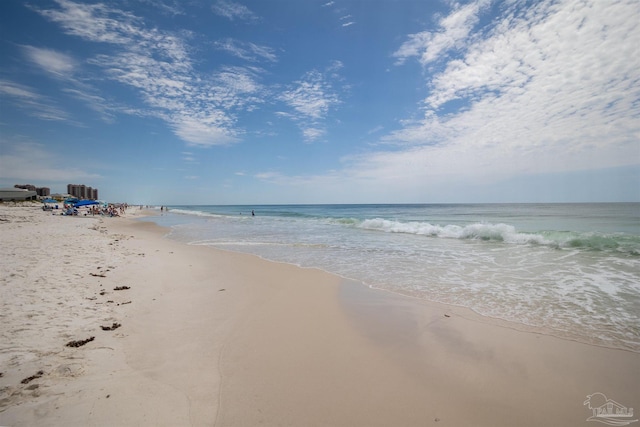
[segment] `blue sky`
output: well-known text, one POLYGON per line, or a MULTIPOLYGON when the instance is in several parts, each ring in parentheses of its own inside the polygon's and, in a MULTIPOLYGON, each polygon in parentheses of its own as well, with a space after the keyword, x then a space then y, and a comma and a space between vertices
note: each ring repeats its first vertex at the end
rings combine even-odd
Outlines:
POLYGON ((26 182, 63 192, 69 182, 97 187, 103 200, 151 204, 374 203, 513 202, 640 201, 640 6, 637 0, 480 1, 420 0, 193 0, 27 1, 5 0, 0 5, 0 188, 26 182))

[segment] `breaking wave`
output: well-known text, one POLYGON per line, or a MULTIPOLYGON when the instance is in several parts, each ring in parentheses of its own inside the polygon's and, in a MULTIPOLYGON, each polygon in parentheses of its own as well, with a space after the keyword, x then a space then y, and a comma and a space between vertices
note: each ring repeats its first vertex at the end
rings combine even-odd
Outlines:
POLYGON ((441 238, 502 242, 510 244, 522 244, 543 245, 555 248, 569 248, 602 251, 617 251, 632 255, 640 256, 640 236, 633 236, 625 234, 582 233, 557 231, 545 231, 533 233, 519 231, 512 225, 501 223, 475 223, 462 226, 453 224, 445 225, 436 225, 426 222, 403 222, 376 218, 364 220, 356 226, 361 229, 391 233, 402 233, 441 238))

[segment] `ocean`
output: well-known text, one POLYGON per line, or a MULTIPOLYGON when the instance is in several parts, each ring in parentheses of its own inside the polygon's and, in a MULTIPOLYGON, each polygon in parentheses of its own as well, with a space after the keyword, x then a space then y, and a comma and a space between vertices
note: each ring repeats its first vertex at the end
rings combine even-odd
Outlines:
POLYGON ((399 205, 275 205, 253 206, 170 206, 168 211, 150 219, 171 229, 168 238, 188 243, 253 254, 269 260, 322 269, 373 287, 404 295, 468 308, 482 315, 537 328, 558 336, 592 344, 640 352, 640 203, 604 203, 600 204, 421 204, 399 205))

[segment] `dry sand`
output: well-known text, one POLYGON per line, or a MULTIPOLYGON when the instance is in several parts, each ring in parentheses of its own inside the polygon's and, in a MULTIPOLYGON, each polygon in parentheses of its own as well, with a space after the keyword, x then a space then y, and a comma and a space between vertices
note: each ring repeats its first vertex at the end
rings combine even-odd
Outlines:
MULTIPOLYGON (((221 426, 585 426, 592 413, 583 403, 588 394, 599 392, 627 407, 640 408, 640 354, 567 341, 475 315, 467 310, 397 296, 343 280, 328 273, 269 262, 251 256, 180 244, 162 237, 165 231, 150 223, 124 218, 59 217, 33 207, 0 206, 0 425, 15 426, 61 425, 78 426, 216 425, 221 426), (95 338, 80 347, 66 347, 67 342, 95 338)), ((130 209, 127 218, 140 214, 130 209)))

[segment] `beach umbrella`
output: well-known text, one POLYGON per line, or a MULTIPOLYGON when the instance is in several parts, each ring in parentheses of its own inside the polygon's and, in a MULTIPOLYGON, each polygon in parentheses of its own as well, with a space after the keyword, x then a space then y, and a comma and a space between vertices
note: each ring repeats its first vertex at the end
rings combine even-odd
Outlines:
POLYGON ((58 201, 54 199, 49 198, 47 199, 42 200, 43 203, 58 203, 58 201))
POLYGON ((92 200, 82 200, 77 202, 74 205, 74 207, 81 207, 83 206, 96 205, 100 203, 92 200))

